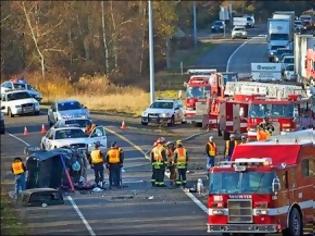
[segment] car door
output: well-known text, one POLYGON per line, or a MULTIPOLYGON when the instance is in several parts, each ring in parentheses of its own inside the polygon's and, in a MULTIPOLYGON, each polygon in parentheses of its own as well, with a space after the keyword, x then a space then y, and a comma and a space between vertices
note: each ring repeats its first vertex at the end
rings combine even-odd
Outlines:
POLYGON ((46 150, 48 150, 52 149, 52 145, 53 147, 52 143, 54 138, 54 134, 53 130, 49 130, 46 135, 46 136, 43 137, 43 144, 46 150))
POLYGON ((107 146, 107 139, 106 130, 104 126, 98 126, 94 128, 94 129, 91 133, 89 137, 89 143, 92 144, 96 142, 100 142, 101 146, 105 147, 106 150, 107 146))
POLYGON ((176 121, 178 121, 182 122, 184 118, 184 111, 181 103, 177 102, 175 102, 175 113, 176 121))
POLYGON ((8 103, 7 100, 7 95, 5 94, 1 94, 1 111, 6 114, 8 113, 8 109, 7 108, 8 104, 6 103, 8 103))

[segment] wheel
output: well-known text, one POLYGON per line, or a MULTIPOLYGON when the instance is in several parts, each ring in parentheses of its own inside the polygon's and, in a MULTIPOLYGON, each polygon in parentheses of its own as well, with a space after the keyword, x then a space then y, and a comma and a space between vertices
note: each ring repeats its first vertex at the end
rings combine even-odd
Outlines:
POLYGON ((175 124, 175 118, 173 115, 169 124, 168 122, 168 126, 174 126, 175 124))
POLYGON ((141 121, 141 124, 145 126, 149 125, 148 124, 148 122, 145 122, 141 121))
POLYGON ((8 116, 13 117, 14 117, 14 113, 13 115, 12 112, 10 108, 8 108, 8 116))
POLYGON ((300 213, 297 208, 294 207, 290 213, 289 220, 289 227, 284 233, 284 235, 296 236, 300 236, 303 235, 303 224, 300 213))

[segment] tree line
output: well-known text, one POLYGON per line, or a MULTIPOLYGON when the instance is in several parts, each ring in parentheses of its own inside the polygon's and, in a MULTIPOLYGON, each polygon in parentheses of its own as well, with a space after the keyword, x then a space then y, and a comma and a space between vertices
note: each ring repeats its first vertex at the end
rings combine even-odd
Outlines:
MULTIPOLYGON (((148 22, 147 1, 1 1, 1 75, 8 75, 16 74, 25 71, 40 71, 43 79, 50 73, 61 73, 75 80, 82 74, 88 74, 92 75, 96 73, 107 74, 113 82, 125 84, 132 83, 135 79, 144 77, 148 75, 148 22)), ((154 42, 155 64, 157 68, 163 68, 166 63, 168 44, 175 34, 179 27, 189 35, 192 29, 192 1, 153 1, 154 42)), ((229 1, 196 1, 198 28, 209 27, 212 20, 218 18, 219 6, 224 2, 229 3, 229 1)), ((272 3, 261 1, 231 1, 236 10, 248 12, 259 10, 259 14, 267 14, 268 9, 275 8, 275 4, 281 6, 276 1, 272 3)), ((301 8, 308 6, 306 2, 299 2, 301 8)), ((287 6, 293 6, 289 1, 285 1, 287 6)))

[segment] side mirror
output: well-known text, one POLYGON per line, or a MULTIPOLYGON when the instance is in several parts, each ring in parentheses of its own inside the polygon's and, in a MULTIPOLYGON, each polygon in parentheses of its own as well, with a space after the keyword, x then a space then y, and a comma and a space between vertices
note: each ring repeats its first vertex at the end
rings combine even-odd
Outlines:
POLYGON ((281 186, 280 181, 278 177, 275 177, 272 182, 272 191, 275 195, 279 195, 278 194, 281 189, 281 186))

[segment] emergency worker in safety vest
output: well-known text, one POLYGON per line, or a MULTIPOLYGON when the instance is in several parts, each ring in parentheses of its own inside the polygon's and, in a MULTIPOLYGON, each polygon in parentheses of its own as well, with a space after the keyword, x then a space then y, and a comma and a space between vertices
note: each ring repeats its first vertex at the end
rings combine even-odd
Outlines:
POLYGON ((240 144, 246 144, 247 143, 247 139, 246 136, 242 135, 241 138, 241 140, 240 144))
POLYGON ((215 158, 217 154, 217 146, 215 142, 214 141, 213 136, 210 136, 209 139, 208 143, 206 145, 206 153, 208 157, 207 164, 207 169, 208 169, 214 166, 215 160, 215 158))
POLYGON ((230 134, 230 139, 226 141, 225 146, 225 154, 224 152, 225 159, 226 161, 230 161, 230 160, 235 148, 238 144, 237 139, 236 141, 235 136, 234 134, 230 134))
POLYGON ((19 194, 19 193, 25 190, 26 181, 25 176, 26 168, 21 158, 18 157, 14 159, 11 166, 11 170, 15 177, 15 199, 19 194))
POLYGON ((266 141, 270 136, 269 132, 266 130, 265 130, 263 126, 259 125, 257 128, 257 141, 266 141))
POLYGON ((174 155, 175 147, 174 143, 169 141, 169 142, 166 143, 167 148, 166 153, 167 151, 167 158, 168 168, 170 172, 170 176, 171 184, 172 185, 174 186, 176 183, 176 169, 174 159, 174 155))
POLYGON ((110 190, 113 186, 119 187, 122 187, 121 180, 121 170, 123 163, 123 150, 117 146, 116 142, 113 142, 110 149, 108 151, 106 157, 107 163, 107 167, 109 170, 109 186, 110 190))
POLYGON ((152 186, 163 187, 165 186, 164 181, 164 176, 165 168, 167 160, 166 153, 166 149, 164 146, 165 142, 165 138, 162 137, 158 139, 157 144, 151 151, 151 163, 153 168, 152 179, 152 186), (154 181, 153 183, 153 179, 154 177, 154 181))
POLYGON ((181 140, 177 140, 176 143, 176 148, 174 154, 175 154, 175 158, 174 159, 178 174, 178 177, 176 181, 176 185, 181 185, 184 187, 185 187, 187 182, 186 178, 186 174, 188 161, 188 157, 187 150, 184 148, 182 143, 181 140))
POLYGON ((97 142, 96 141, 94 150, 92 151, 90 155, 91 159, 91 165, 94 170, 95 178, 95 182, 97 186, 102 187, 103 187, 104 183, 104 156, 100 149, 100 142, 97 142))

